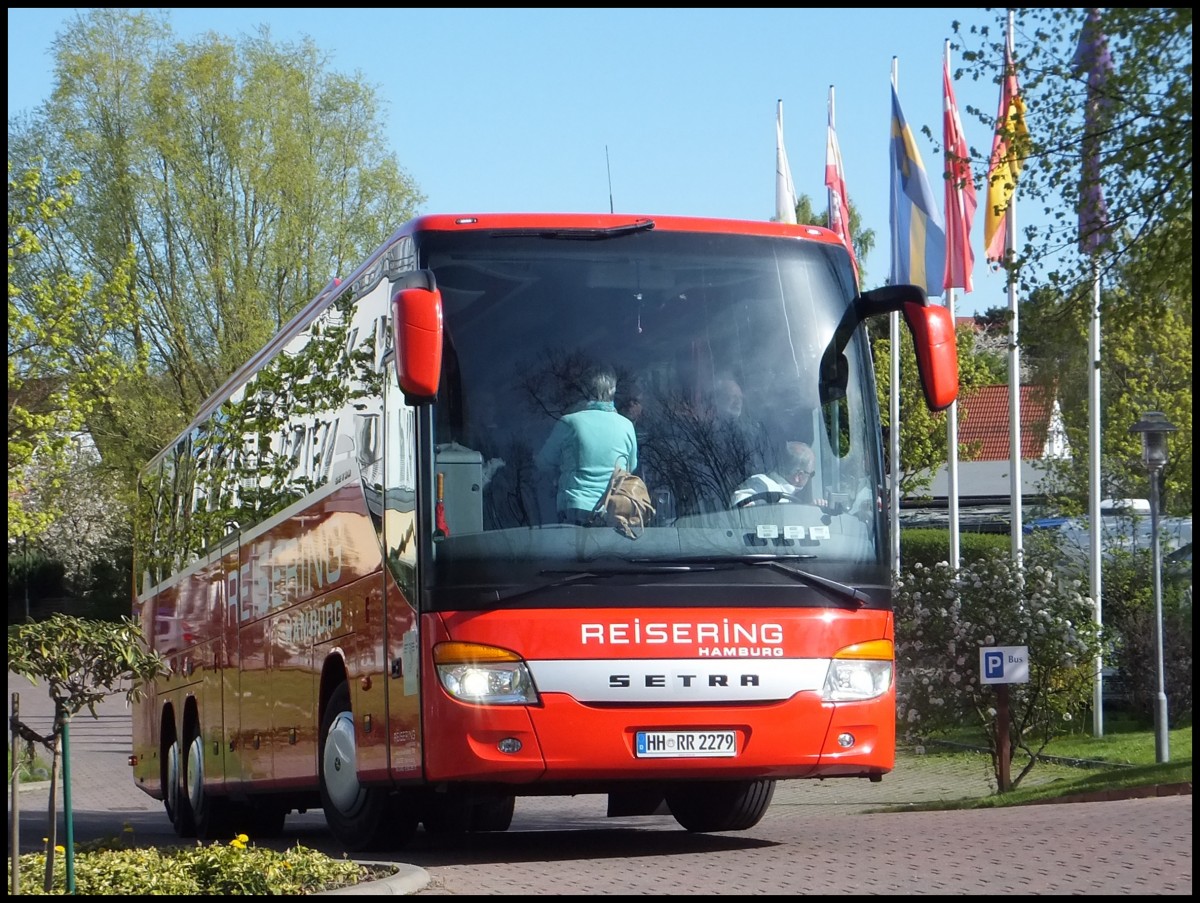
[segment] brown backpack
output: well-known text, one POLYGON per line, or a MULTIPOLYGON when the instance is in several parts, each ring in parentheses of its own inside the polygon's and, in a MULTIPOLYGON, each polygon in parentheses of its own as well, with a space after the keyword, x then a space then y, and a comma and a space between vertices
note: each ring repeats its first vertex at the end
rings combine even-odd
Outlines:
POLYGON ((621 456, 617 460, 607 489, 595 507, 593 514, 593 521, 605 523, 629 539, 638 539, 648 522, 656 513, 647 486, 641 478, 631 473, 620 465, 621 456))

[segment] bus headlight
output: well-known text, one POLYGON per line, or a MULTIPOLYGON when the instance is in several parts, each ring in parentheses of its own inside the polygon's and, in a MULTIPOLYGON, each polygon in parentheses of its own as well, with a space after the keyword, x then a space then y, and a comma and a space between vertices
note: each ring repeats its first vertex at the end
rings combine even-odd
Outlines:
POLYGON ((474 643, 449 642, 436 645, 433 651, 434 664, 440 681, 446 692, 459 701, 477 704, 536 704, 538 697, 530 672, 521 657, 506 649, 474 643))
POLYGON ((871 699, 882 695, 890 689, 892 683, 894 650, 891 641, 877 640, 845 647, 836 653, 831 661, 822 691, 822 699, 828 701, 850 701, 871 699))

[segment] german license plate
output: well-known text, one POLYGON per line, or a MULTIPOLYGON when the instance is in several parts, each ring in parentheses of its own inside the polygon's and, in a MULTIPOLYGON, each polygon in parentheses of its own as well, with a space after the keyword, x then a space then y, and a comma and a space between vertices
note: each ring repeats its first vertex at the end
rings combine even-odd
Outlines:
POLYGON ((712 730, 708 731, 640 731, 636 733, 636 757, 735 757, 737 753, 735 732, 731 730, 712 730))

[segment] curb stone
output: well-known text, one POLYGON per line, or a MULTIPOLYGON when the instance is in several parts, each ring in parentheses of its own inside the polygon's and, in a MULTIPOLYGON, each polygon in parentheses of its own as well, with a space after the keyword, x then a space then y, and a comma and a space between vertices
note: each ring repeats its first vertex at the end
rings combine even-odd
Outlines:
POLYGON ((409 864, 355 860, 359 865, 394 870, 394 874, 382 879, 361 882, 357 884, 322 892, 313 895, 351 895, 355 894, 366 895, 413 895, 430 885, 430 875, 425 869, 409 864))
POLYGON ((1093 802, 1164 797, 1179 795, 1192 795, 1192 782, 1180 782, 1172 784, 1153 785, 1094 791, 1074 794, 1056 798, 1032 801, 1025 805, 1038 805, 1064 803, 1093 802))

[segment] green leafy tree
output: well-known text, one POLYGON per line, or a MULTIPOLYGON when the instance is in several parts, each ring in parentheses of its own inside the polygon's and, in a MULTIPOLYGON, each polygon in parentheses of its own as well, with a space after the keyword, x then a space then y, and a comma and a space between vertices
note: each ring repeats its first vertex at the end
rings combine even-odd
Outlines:
POLYGON ((139 313, 121 336, 126 354, 147 357, 146 375, 128 381, 94 413, 89 427, 105 461, 132 472, 172 438, 206 398, 335 277, 345 277, 425 200, 385 145, 377 93, 358 79, 329 71, 326 58, 310 39, 296 44, 275 44, 265 29, 236 41, 211 32, 188 42, 174 39, 166 17, 116 8, 95 8, 80 12, 55 41, 55 87, 50 101, 25 126, 10 125, 10 158, 44 157, 52 173, 76 170, 82 174, 72 216, 56 221, 51 238, 76 278, 108 279, 132 246, 136 265, 126 294, 139 313))
MULTIPOLYGON (((1117 549, 1105 560, 1103 587, 1104 622, 1107 631, 1115 638, 1110 663, 1116 667, 1127 696, 1124 705, 1140 723, 1149 726, 1154 725, 1158 687, 1157 674, 1156 613, 1152 591, 1153 557, 1149 549, 1117 549)), ((1193 709, 1193 634, 1191 592, 1191 570, 1189 561, 1185 571, 1166 562, 1162 579, 1162 630, 1164 681, 1168 718, 1172 727, 1191 724, 1193 709)))
MULTIPOLYGON (((1031 141, 1018 184, 1019 206, 1037 205, 1042 216, 1021 218, 1023 242, 1015 251, 1012 269, 1022 298, 1033 288, 1050 286, 1078 305, 1088 306, 1090 297, 1075 288, 1092 283, 1094 263, 1104 279, 1115 269, 1139 260, 1145 281, 1138 292, 1150 306, 1169 293, 1166 285, 1192 284, 1192 8, 1107 8, 1099 10, 1099 24, 1112 58, 1112 71, 1092 99, 1094 116, 1085 123, 1090 65, 1074 62, 1086 11, 1080 8, 1013 8, 1015 59, 1031 141), (1080 190, 1084 156, 1096 153, 1111 237, 1094 259, 1079 253, 1079 212, 1099 214, 1095 198, 1080 190)), ((996 8, 996 27, 953 25, 962 66, 956 76, 999 82, 1008 9, 996 8)), ((966 112, 992 127, 996 111, 968 107, 966 112)), ((990 146, 975 154, 978 172, 985 172, 990 146)))
MULTIPOLYGON (((50 101, 27 118, 10 119, 10 324, 14 284, 24 292, 42 270, 50 281, 44 296, 64 308, 72 299, 66 287, 105 286, 105 303, 86 315, 62 318, 89 330, 62 336, 56 352, 77 361, 94 350, 98 316, 108 311, 122 314, 101 348, 114 353, 127 366, 119 379, 58 381, 58 371, 36 360, 25 382, 45 394, 69 390, 78 394, 71 420, 57 419, 42 430, 61 446, 72 430, 84 428, 101 457, 100 476, 119 475, 111 509, 128 522, 137 470, 180 431, 209 396, 336 277, 344 278, 396 228, 414 215, 425 198, 386 147, 379 97, 360 77, 335 73, 313 41, 274 43, 265 29, 235 41, 212 32, 190 41, 175 40, 165 14, 94 7, 77 13, 54 43, 54 89, 50 101), (72 179, 72 202, 40 215, 36 249, 46 265, 14 276, 14 252, 30 257, 36 246, 14 241, 14 172, 36 171, 43 182, 72 179)), ((29 430, 13 413, 13 332, 10 325, 10 537, 14 532, 13 499, 27 496, 31 446, 13 443, 15 426, 29 430)), ((65 475, 38 461, 39 498, 59 498, 65 475)), ((45 529, 61 512, 49 510, 33 525, 16 520, 16 529, 45 529)), ((128 556, 128 543, 115 533, 107 544, 114 560, 128 556)), ((100 378, 108 372, 95 366, 84 371, 100 378)))
MULTIPOLYGON (((1192 503, 1192 441, 1193 373, 1191 291, 1143 304, 1141 267, 1133 262, 1121 271, 1121 282, 1110 289, 1101 320, 1100 384, 1101 467, 1102 494, 1109 497, 1149 497, 1148 476, 1142 460, 1142 440, 1129 429, 1147 411, 1161 411, 1180 429, 1169 436, 1169 461, 1163 472, 1163 502, 1166 513, 1190 515, 1192 503)), ((1091 404, 1088 385, 1090 315, 1086 309, 1050 289, 1034 293, 1024 310, 1022 331, 1029 336, 1027 358, 1034 370, 1034 381, 1054 387, 1060 400, 1067 436, 1075 455, 1055 463, 1052 473, 1060 507, 1072 513, 1083 510, 1089 487, 1088 457, 1091 404)))
POLYGON ((52 755, 45 889, 48 893, 52 886, 57 819, 55 793, 62 735, 71 719, 86 708, 96 718, 95 705, 109 696, 122 693, 132 702, 139 697, 145 684, 165 672, 164 660, 142 642, 139 624, 126 617, 118 623, 88 620, 57 614, 42 622, 31 622, 8 627, 8 670, 26 677, 32 682, 44 681, 56 709, 51 734, 45 737, 15 718, 12 730, 30 745, 40 742, 52 755))
POLYGON ((35 167, 14 175, 10 158, 8 189, 8 301, 8 394, 8 536, 35 539, 46 532, 61 512, 60 501, 81 434, 121 380, 128 379, 137 367, 120 349, 118 334, 131 328, 135 309, 126 302, 131 260, 128 256, 116 256, 105 280, 96 280, 89 274, 74 276, 64 268, 49 236, 70 214, 78 173, 66 173, 47 190, 43 172, 35 167))
MULTIPOLYGON (((1113 63, 1106 79, 1088 81, 1097 70, 1094 56, 1075 58, 1087 10, 1072 8, 1014 8, 1015 59, 1031 138, 1018 186, 1019 206, 1038 205, 1040 216, 1023 218, 1022 237, 1008 268, 1023 301, 1020 337, 1023 367, 1028 364, 1035 381, 1052 386, 1058 394, 1074 458, 1055 468, 1053 486, 1066 508, 1081 506, 1088 493, 1089 380, 1092 369, 1088 350, 1095 286, 1100 288, 1101 381, 1101 471, 1105 494, 1146 496, 1146 472, 1140 461, 1140 439, 1127 431, 1145 410, 1161 410, 1181 429, 1171 438, 1171 460, 1165 475, 1167 510, 1191 512, 1192 89, 1192 10, 1188 8, 1107 8, 1094 11, 1113 63), (1082 179, 1086 159, 1096 160, 1104 207, 1082 179), (1108 223, 1094 253, 1082 253, 1080 238, 1092 237, 1096 220, 1108 223)), ((956 28, 965 76, 996 80, 1001 65, 1007 9, 997 9, 997 27, 956 28)), ((967 110, 991 126, 995 110, 967 110)), ((990 147, 976 154, 983 168, 990 147)))

